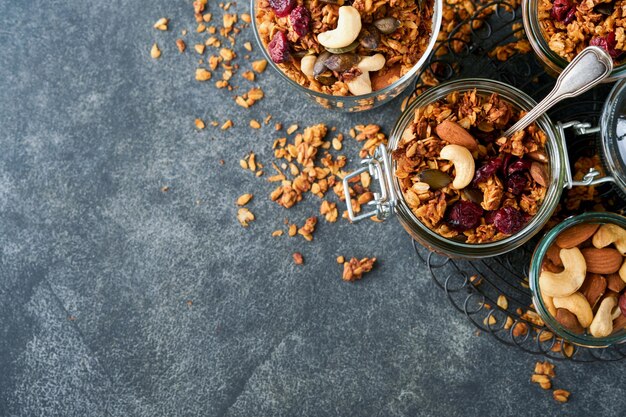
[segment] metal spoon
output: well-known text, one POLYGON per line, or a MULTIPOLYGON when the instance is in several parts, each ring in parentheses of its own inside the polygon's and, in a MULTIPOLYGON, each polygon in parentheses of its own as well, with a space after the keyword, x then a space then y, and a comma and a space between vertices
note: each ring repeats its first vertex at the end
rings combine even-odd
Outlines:
POLYGON ((536 106, 510 128, 505 132, 503 136, 508 137, 514 133, 525 128, 532 123, 555 104, 564 99, 577 96, 587 91, 605 79, 611 72, 613 68, 613 61, 611 57, 604 49, 594 46, 589 46, 579 53, 564 70, 560 74, 552 91, 536 106))

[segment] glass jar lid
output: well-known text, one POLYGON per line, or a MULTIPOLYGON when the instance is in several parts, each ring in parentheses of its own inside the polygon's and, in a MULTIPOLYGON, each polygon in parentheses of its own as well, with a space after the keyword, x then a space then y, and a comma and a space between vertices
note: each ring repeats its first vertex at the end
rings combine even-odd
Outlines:
POLYGON ((601 152, 607 172, 606 174, 613 177, 617 186, 625 198, 626 196, 626 79, 616 83, 609 95, 602 111, 601 124, 601 152))

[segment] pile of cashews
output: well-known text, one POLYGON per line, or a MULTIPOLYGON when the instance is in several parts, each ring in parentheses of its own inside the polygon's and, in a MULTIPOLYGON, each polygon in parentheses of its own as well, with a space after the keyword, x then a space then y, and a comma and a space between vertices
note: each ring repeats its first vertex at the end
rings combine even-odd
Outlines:
MULTIPOLYGON (((344 48, 353 43, 358 37, 362 27, 361 18, 358 10, 351 6, 343 6, 339 8, 337 25, 335 29, 320 33, 317 37, 319 43, 326 48, 330 48, 337 49, 344 48)), ((384 66, 386 61, 384 56, 379 53, 374 55, 362 57, 356 66, 362 73, 346 83, 350 92, 355 96, 367 94, 372 92, 372 86, 369 73, 381 70, 384 66)), ((314 78, 314 67, 317 57, 314 55, 306 55, 300 61, 301 70, 307 77, 314 78)))
POLYGON ((546 256, 543 261, 538 286, 543 301, 549 312, 561 325, 574 333, 580 334, 587 330, 593 337, 600 338, 606 337, 625 327, 626 311, 619 307, 626 299, 626 263, 623 259, 626 255, 626 230, 615 224, 606 223, 599 226, 593 234, 585 239, 584 233, 581 238, 593 245, 586 247, 589 243, 578 242, 575 246, 564 244, 559 245, 558 236, 553 248, 558 255, 546 256), (621 258, 617 255, 617 262, 607 262, 608 257, 602 259, 602 253, 597 250, 608 250, 621 253, 621 258), (611 273, 605 269, 601 276, 597 266, 598 263, 605 265, 612 263, 615 270, 611 273), (590 253, 596 258, 592 260, 590 253))

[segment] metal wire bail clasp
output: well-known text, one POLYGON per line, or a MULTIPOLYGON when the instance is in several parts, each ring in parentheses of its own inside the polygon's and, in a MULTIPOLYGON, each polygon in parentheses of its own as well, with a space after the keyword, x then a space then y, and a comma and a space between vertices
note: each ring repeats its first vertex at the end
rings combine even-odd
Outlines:
POLYGON ((564 123, 558 122, 557 126, 559 130, 561 138, 564 155, 565 176, 565 181, 564 186, 570 190, 573 186, 588 186, 611 182, 611 183, 615 183, 615 178, 607 175, 603 177, 597 178, 601 173, 594 168, 590 168, 581 181, 577 181, 573 180, 565 136, 565 129, 572 128, 576 135, 584 135, 600 132, 600 127, 591 127, 591 124, 577 121, 569 121, 571 122, 564 123))
POLYGON ((391 179, 391 163, 389 153, 384 145, 379 145, 373 157, 366 158, 361 161, 362 167, 345 176, 343 180, 343 186, 345 199, 349 218, 351 222, 355 222, 375 216, 380 220, 384 220, 389 217, 393 210, 395 199, 393 195, 391 179), (375 208, 359 215, 355 215, 351 201, 349 183, 352 178, 359 177, 362 173, 368 171, 373 178, 378 180, 380 187, 380 192, 373 192, 374 199, 366 204, 375 206, 375 208))

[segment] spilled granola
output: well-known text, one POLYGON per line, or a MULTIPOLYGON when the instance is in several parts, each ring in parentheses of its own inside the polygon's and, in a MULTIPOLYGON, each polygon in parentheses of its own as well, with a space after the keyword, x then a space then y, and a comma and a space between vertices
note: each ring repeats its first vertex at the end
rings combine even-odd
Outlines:
POLYGON ((361 95, 387 87, 410 71, 424 53, 430 41, 432 29, 433 0, 424 0, 420 2, 409 0, 355 0, 350 3, 339 0, 258 0, 256 14, 258 33, 271 58, 286 75, 299 84, 312 90, 333 95, 361 95))
POLYGON ((416 217, 425 225, 443 237, 478 244, 500 240, 521 230, 538 211, 546 193, 548 181, 547 155, 545 151, 546 134, 534 124, 508 138, 500 135, 521 117, 521 112, 496 94, 481 96, 473 90, 463 93, 453 92, 445 98, 416 110, 414 120, 404 132, 393 155, 395 163, 395 175, 398 179, 406 202, 416 217))

